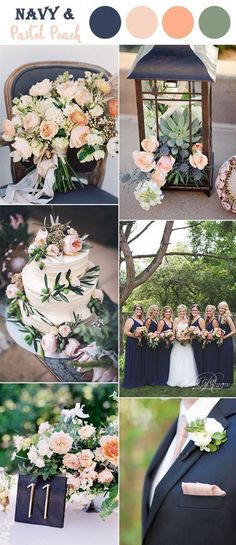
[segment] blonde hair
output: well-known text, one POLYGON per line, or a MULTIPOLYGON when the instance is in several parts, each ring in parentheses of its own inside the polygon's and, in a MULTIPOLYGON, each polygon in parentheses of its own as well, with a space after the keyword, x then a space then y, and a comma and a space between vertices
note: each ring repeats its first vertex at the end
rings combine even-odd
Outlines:
POLYGON ((218 304, 218 309, 219 311, 219 307, 222 306, 225 308, 225 311, 223 315, 220 315, 222 320, 222 323, 226 323, 228 318, 232 316, 231 311, 230 313, 229 304, 228 306, 227 302, 223 301, 218 304))
POLYGON ((173 319, 173 311, 171 307, 167 305, 162 308, 161 316, 163 320, 166 311, 169 310, 170 310, 171 314, 171 319, 173 319))
POLYGON ((216 307, 214 305, 208 304, 205 309, 205 321, 208 322, 209 320, 207 316, 207 312, 209 308, 210 309, 212 310, 214 315, 215 315, 216 309, 216 307))
POLYGON ((184 310, 186 314, 187 312, 187 308, 184 304, 180 304, 179 306, 178 304, 177 311, 179 315, 180 310, 184 310))
POLYGON ((146 319, 150 318, 150 316, 152 312, 152 311, 156 310, 159 311, 159 309, 158 305, 152 304, 148 309, 146 313, 146 319))

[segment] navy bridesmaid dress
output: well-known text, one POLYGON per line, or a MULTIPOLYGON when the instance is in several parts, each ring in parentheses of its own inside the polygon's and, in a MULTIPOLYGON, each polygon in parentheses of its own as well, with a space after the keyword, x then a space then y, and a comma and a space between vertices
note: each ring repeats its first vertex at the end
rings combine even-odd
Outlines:
MULTIPOLYGON (((123 387, 128 388, 132 388, 139 387, 144 385, 144 375, 145 353, 145 347, 138 347, 138 340, 134 338, 127 336, 126 339, 125 362, 125 367, 123 387)), ((133 324, 130 330, 133 334, 137 327, 144 325, 132 318, 133 324)))
MULTIPOLYGON (((160 342, 158 349, 159 371, 159 385, 165 386, 167 383, 169 375, 170 361, 170 355, 172 347, 172 345, 168 348, 164 342, 160 342)), ((164 325, 161 332, 162 332, 166 331, 171 329, 170 328, 164 319, 164 325)))
MULTIPOLYGON (((197 366, 198 374, 201 378, 203 377, 205 369, 204 368, 204 356, 201 342, 197 339, 193 339, 192 344, 192 346, 194 354, 195 361, 197 366)), ((191 322, 191 326, 197 327, 201 330, 202 329, 199 324, 199 318, 192 323, 191 322)))
MULTIPOLYGON (((219 361, 218 366, 219 378, 219 382, 226 385, 230 386, 233 382, 233 341, 232 337, 228 337, 219 348, 219 361)), ((222 330, 224 330, 225 334, 226 335, 230 333, 231 329, 228 323, 224 323, 221 321, 219 321, 219 325, 222 330)))
MULTIPOLYGON (((212 342, 208 344, 207 344, 203 351, 205 377, 208 381, 209 380, 215 376, 217 377, 218 370, 219 354, 219 348, 216 343, 217 342, 212 342)), ((212 325, 213 320, 209 321, 206 321, 206 330, 210 332, 214 329, 213 323, 212 325)))
MULTIPOLYGON (((145 385, 153 386, 158 385, 159 376, 158 369, 158 351, 159 353, 158 347, 154 349, 155 348, 150 348, 147 344, 144 350, 145 352, 145 385)), ((152 319, 148 330, 149 332, 153 332, 157 331, 157 324, 158 323, 153 320, 152 319)))

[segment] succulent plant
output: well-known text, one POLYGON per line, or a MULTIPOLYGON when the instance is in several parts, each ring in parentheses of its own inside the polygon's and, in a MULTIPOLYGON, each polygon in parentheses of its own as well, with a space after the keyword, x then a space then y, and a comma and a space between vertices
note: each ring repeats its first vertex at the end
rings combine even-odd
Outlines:
MULTIPOLYGON (((190 126, 189 111, 188 106, 182 110, 175 110, 170 116, 166 115, 161 118, 160 121, 161 143, 166 144, 172 148, 179 147, 183 149, 188 149, 190 144, 190 126)), ((200 137, 201 125, 197 117, 191 122, 192 143, 198 142, 200 137)))

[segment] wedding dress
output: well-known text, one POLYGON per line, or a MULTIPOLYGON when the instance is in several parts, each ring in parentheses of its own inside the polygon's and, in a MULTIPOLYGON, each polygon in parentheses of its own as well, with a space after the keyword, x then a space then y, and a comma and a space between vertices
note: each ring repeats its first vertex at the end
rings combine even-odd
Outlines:
MULTIPOLYGON (((170 368, 169 375, 167 383, 168 386, 189 387, 197 385, 198 381, 198 375, 197 368, 192 347, 190 344, 182 345, 176 340, 171 351, 170 362, 170 368)), ((183 331, 186 327, 186 323, 179 322, 176 329, 176 333, 183 331)))

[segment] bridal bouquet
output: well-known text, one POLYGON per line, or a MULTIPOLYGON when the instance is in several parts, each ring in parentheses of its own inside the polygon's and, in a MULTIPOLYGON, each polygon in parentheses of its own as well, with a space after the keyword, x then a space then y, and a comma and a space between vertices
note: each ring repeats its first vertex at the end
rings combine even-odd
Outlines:
MULTIPOLYGON (((191 344, 192 340, 195 336, 192 326, 188 327, 187 325, 183 330, 179 331, 176 332, 176 339, 180 344, 184 346, 188 344, 191 344)), ((195 329, 197 329, 196 327, 195 329)))
POLYGON ((77 403, 72 410, 63 409, 57 424, 53 426, 46 422, 41 423, 37 433, 30 437, 15 436, 15 442, 16 450, 13 456, 19 461, 20 472, 24 474, 30 474, 36 477, 41 476, 46 480, 56 475, 64 475, 67 479, 67 501, 74 503, 80 508, 86 507, 97 496, 103 495, 104 499, 101 508, 101 516, 108 516, 117 506, 118 487, 117 483, 118 473, 118 420, 111 419, 96 428, 89 422, 89 415, 84 413, 84 407, 77 403))
POLYGON ((146 326, 140 326, 142 327, 137 327, 134 333, 135 336, 138 340, 138 346, 142 347, 142 342, 147 339, 147 330, 146 326))
POLYGON ((170 348, 170 347, 174 340, 175 339, 174 334, 172 330, 167 330, 160 333, 160 340, 165 343, 165 345, 167 349, 170 348))
POLYGON ((65 192, 69 189, 76 189, 73 179, 83 185, 68 159, 67 154, 69 149, 76 150, 78 161, 82 163, 103 159, 108 151, 113 157, 117 151, 117 132, 116 128, 117 100, 114 96, 113 80, 107 81, 101 73, 96 74, 86 71, 84 77, 76 80, 67 72, 59 76, 54 80, 45 79, 37 83, 30 88, 29 93, 13 100, 12 119, 3 121, 3 133, 2 137, 5 141, 10 142, 13 149, 11 156, 14 162, 33 160, 36 170, 19 183, 21 187, 25 189, 23 181, 36 200, 44 194, 53 197, 53 191, 65 192))
POLYGON ((160 335, 156 330, 155 332, 151 332, 147 333, 147 343, 150 348, 155 349, 157 348, 160 343, 161 340, 160 335))

